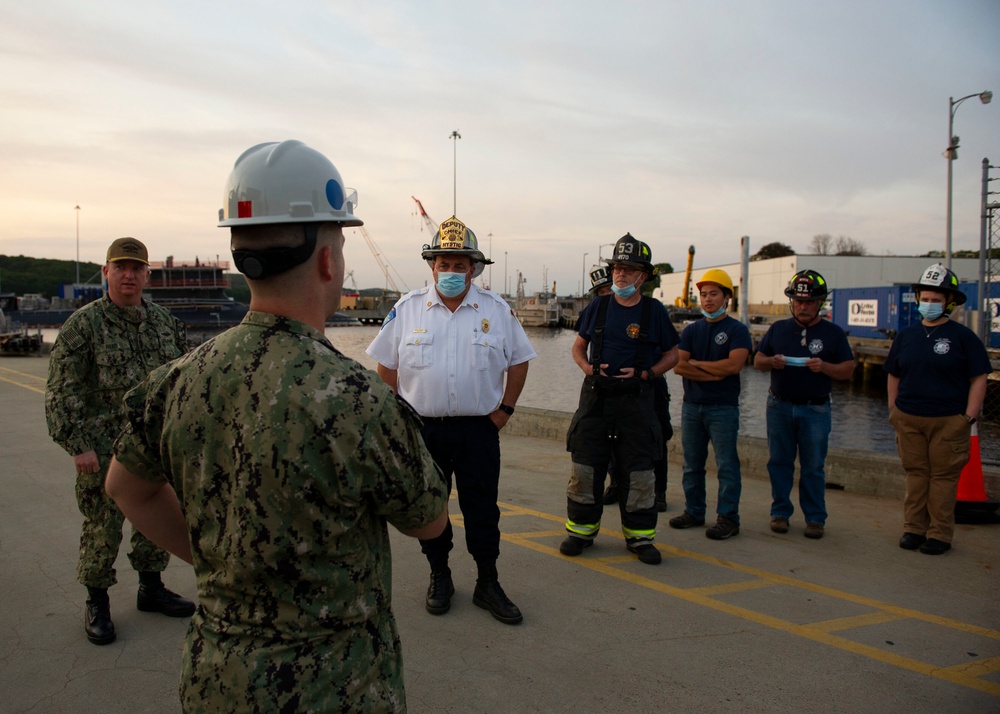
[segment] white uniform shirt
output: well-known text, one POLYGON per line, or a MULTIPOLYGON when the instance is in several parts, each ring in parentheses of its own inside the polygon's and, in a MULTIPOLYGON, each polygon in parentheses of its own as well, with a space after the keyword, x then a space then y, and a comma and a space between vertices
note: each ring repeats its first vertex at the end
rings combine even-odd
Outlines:
POLYGON ((397 392, 424 417, 477 416, 489 414, 498 407, 503 393, 504 373, 508 367, 524 363, 536 356, 523 328, 506 302, 499 295, 472 284, 459 308, 452 313, 432 286, 412 291, 400 299, 384 320, 381 330, 365 352, 383 366, 397 371, 397 392))

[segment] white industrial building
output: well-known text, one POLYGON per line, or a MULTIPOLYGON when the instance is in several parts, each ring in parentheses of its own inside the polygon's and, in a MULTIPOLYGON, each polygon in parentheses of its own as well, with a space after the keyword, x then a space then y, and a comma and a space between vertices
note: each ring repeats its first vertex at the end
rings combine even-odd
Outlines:
MULTIPOLYGON (((782 314, 787 311, 788 299, 784 294, 784 290, 792 276, 800 270, 813 269, 825 277, 831 289, 875 287, 912 284, 917 280, 926 267, 936 262, 944 262, 941 258, 890 256, 848 256, 807 254, 753 261, 749 261, 748 294, 749 314, 782 314)), ((685 271, 660 276, 659 288, 652 295, 667 305, 674 305, 684 291, 685 271)), ((714 268, 726 271, 733 280, 736 297, 740 295, 741 276, 739 263, 698 267, 692 270, 689 295, 697 297, 696 283, 705 271, 714 268)), ((962 282, 974 282, 978 280, 979 258, 953 258, 952 268, 962 282)))

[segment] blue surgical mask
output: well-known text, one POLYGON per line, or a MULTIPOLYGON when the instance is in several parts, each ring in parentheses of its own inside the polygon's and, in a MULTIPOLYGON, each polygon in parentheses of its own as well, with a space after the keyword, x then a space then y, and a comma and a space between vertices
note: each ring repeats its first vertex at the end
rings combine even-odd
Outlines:
POLYGON ((922 317, 930 321, 934 321, 942 316, 945 307, 939 303, 920 302, 918 305, 918 311, 922 317))
POLYGON ((438 292, 443 296, 447 298, 452 298, 461 294, 466 286, 466 273, 459 273, 443 272, 438 274, 436 285, 438 292))
POLYGON ((701 312, 704 317, 711 320, 719 317, 725 314, 727 305, 723 304, 720 308, 715 311, 711 313, 707 312, 703 309, 701 309, 701 312))
POLYGON ((623 299, 628 299, 636 292, 636 288, 634 284, 632 284, 622 287, 612 284, 612 290, 615 295, 623 299))

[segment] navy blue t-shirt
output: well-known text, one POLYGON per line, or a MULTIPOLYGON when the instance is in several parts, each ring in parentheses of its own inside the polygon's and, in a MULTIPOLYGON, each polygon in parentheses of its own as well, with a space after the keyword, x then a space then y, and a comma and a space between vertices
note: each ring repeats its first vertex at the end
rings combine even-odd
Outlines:
POLYGON ((899 332, 894 339, 884 366, 885 371, 900 379, 895 407, 906 413, 917 416, 949 416, 963 414, 966 408, 971 378, 992 372, 992 368, 986 349, 974 332, 963 325, 949 320, 935 327, 926 327, 921 323, 910 325, 899 332))
MULTIPOLYGON (((705 319, 700 319, 686 326, 680 337, 680 350, 689 352, 692 359, 704 361, 718 361, 727 359, 733 350, 740 349, 752 350, 752 342, 748 328, 738 321, 727 315, 724 319, 712 323, 705 319)), ((697 404, 714 405, 738 405, 740 390, 740 375, 734 374, 717 381, 703 382, 683 378, 684 401, 697 404)))
MULTIPOLYGON (((758 352, 769 357, 779 354, 789 357, 819 358, 828 363, 839 364, 854 358, 845 333, 839 326, 822 319, 816 324, 805 328, 791 317, 772 324, 758 346, 758 352)), ((833 380, 827 375, 811 371, 808 367, 787 365, 782 369, 772 369, 770 373, 770 390, 780 397, 793 401, 821 399, 830 395, 833 380)))
POLYGON ((663 304, 653 298, 645 297, 635 306, 623 307, 611 296, 601 296, 591 301, 581 314, 578 323, 578 334, 589 343, 588 356, 592 356, 594 334, 600 302, 605 299, 610 301, 607 311, 603 339, 601 362, 609 365, 605 372, 609 376, 618 376, 623 368, 647 369, 660 360, 663 354, 678 344, 678 335, 663 304), (647 342, 648 346, 646 364, 636 365, 643 301, 650 301, 650 322, 647 342))

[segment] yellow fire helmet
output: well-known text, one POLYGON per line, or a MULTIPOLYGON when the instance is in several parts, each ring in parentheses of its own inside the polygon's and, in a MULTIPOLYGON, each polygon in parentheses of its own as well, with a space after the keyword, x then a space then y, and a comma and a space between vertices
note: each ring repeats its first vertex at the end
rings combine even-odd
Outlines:
POLYGON ((703 274, 701 278, 696 284, 697 288, 700 290, 703 284, 710 283, 718 285, 731 296, 734 294, 734 290, 733 283, 728 273, 720 269, 710 269, 703 274))
POLYGON ((430 245, 424 244, 421 256, 433 267, 434 258, 439 255, 464 255, 470 257, 474 265, 473 277, 480 277, 486 265, 493 264, 492 260, 486 258, 478 248, 478 241, 474 232, 453 215, 452 217, 441 223, 438 230, 435 234, 430 245))

